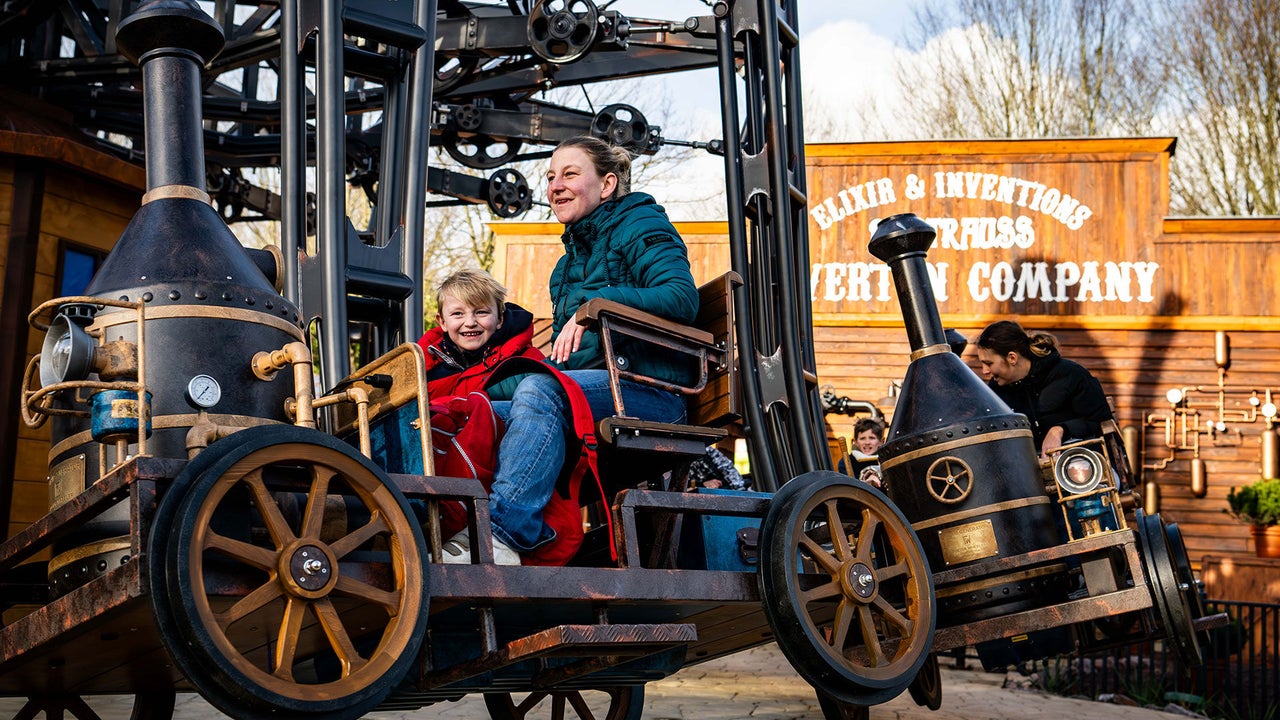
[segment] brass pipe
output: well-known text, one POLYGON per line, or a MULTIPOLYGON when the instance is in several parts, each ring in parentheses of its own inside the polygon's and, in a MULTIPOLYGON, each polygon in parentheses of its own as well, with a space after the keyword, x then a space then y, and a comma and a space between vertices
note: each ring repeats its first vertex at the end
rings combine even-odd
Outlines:
POLYGON ((246 428, 245 426, 220 425, 212 421, 206 410, 200 410, 196 421, 187 432, 185 439, 185 446, 188 453, 188 459, 192 460, 212 443, 246 428))
POLYGON ((370 401, 368 392, 360 387, 349 387, 342 392, 325 396, 314 401, 312 407, 318 409, 344 402, 351 402, 356 405, 357 420, 356 424, 359 440, 360 452, 367 457, 371 457, 371 443, 369 421, 369 405, 370 401))
POLYGON ((255 376, 264 381, 271 381, 278 371, 292 365, 295 395, 290 404, 294 415, 294 424, 301 427, 316 428, 316 423, 313 404, 314 400, 312 355, 307 345, 301 342, 290 342, 278 351, 260 351, 253 356, 251 363, 255 376))

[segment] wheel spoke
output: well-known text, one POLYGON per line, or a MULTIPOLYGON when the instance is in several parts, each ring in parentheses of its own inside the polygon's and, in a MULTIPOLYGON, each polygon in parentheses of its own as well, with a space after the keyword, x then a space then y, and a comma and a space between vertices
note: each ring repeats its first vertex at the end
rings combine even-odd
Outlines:
POLYGON ((334 591, 341 594, 366 600, 381 606, 387 611, 390 616, 398 615, 401 596, 401 591, 385 591, 354 579, 349 576, 339 574, 334 585, 334 591))
POLYGON ((270 571, 275 568, 278 554, 272 550, 227 537, 216 532, 206 526, 203 530, 197 529, 196 545, 203 550, 212 550, 256 568, 270 571))
POLYGON ((581 692, 577 691, 565 693, 565 698, 573 708, 580 720, 594 720, 594 716, 581 692))
POLYGON ((287 543, 293 542, 296 538, 282 514, 276 500, 267 489, 263 481, 261 467, 243 475, 242 480, 248 484, 253 494, 258 509, 277 548, 283 548, 287 543))
POLYGON ((519 718, 526 718, 527 713, 532 709, 546 697, 548 693, 540 692, 528 694, 515 708, 519 718))
POLYGON ((871 557, 873 546, 873 540, 875 533, 881 525, 881 518, 868 507, 862 509, 862 525, 859 531, 855 549, 857 558, 868 566, 872 565, 871 557))
POLYGON ((900 628, 903 632, 903 636, 908 636, 912 633, 915 624, 912 620, 904 615, 896 608, 891 605, 883 596, 876 598, 873 603, 876 608, 883 614, 885 620, 900 628))
POLYGON ((799 544, 803 550, 807 550, 812 559, 820 565, 828 574, 834 574, 839 571, 840 561, 833 556, 830 550, 821 546, 818 542, 804 534, 799 535, 799 544))
POLYGON ((879 667, 886 664, 887 660, 880 645, 880 639, 876 630, 874 619, 869 606, 861 605, 856 608, 857 617, 868 658, 868 662, 871 667, 879 667))
POLYGON ((835 551, 836 557, 843 561, 849 558, 851 554, 847 535, 844 530, 844 526, 841 520, 836 499, 831 499, 824 503, 826 511, 828 527, 835 551))
POLYGON ((831 645, 835 652, 842 655, 848 636, 848 632, 853 622, 856 618, 856 607, 846 600, 842 600, 838 607, 833 622, 833 635, 831 641, 831 645))
POLYGON ((552 693, 552 709, 551 714, 552 720, 564 720, 565 716, 565 699, 563 694, 557 693, 552 693))
POLYGON ((384 532, 391 532, 382 511, 374 509, 368 523, 333 543, 329 545, 330 550, 334 553, 335 557, 340 559, 356 549, 375 536, 384 532))
POLYGON ((342 666, 342 676, 347 677, 359 670, 366 664, 366 660, 360 655, 354 646, 341 619, 329 598, 322 598, 313 604, 313 609, 342 666))
POLYGON ((806 604, 817 601, 836 596, 841 595, 842 591, 839 581, 834 578, 830 581, 801 592, 801 599, 806 604))
POLYGON ((274 655, 275 668, 273 675, 278 678, 293 682, 292 667, 297 648, 297 642, 300 635, 305 612, 306 602, 297 598, 288 598, 278 634, 274 655))
POLYGON ((903 559, 893 565, 876 569, 875 572, 878 582, 883 583, 888 580, 904 576, 909 576, 911 571, 909 565, 905 559, 903 559))
POLYGON ((330 481, 338 474, 333 469, 317 465, 312 468, 313 481, 310 489, 301 527, 298 536, 305 538, 318 539, 322 528, 324 512, 329 490, 330 481))
POLYGON ((234 623, 280 597, 284 591, 274 576, 265 583, 238 601, 230 608, 224 612, 216 614, 215 618, 219 626, 224 632, 234 623))

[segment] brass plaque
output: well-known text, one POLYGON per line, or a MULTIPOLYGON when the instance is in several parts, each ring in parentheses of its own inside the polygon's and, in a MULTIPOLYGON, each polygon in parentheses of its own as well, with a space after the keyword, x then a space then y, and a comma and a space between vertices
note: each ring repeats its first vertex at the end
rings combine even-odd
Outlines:
POLYGON ((940 545, 944 561, 948 566, 996 556, 999 552, 998 544, 994 533, 992 522, 988 519, 944 529, 938 531, 940 545))
POLYGON ((80 454, 71 457, 59 463, 50 470, 49 481, 49 508, 53 509, 82 493, 85 488, 85 468, 86 454, 80 454))

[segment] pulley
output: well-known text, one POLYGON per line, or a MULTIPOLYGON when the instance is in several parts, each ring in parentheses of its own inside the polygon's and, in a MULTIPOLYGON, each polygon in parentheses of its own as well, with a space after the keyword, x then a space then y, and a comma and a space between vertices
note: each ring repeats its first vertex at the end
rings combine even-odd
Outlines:
POLYGON ((589 0, 539 0, 531 10, 528 22, 528 37, 531 48, 536 55, 551 63, 560 64, 576 61, 585 55, 594 43, 598 33, 599 13, 594 3, 589 0))
POLYGON ((650 152, 656 138, 656 130, 652 129, 643 114, 633 106, 622 104, 613 104, 604 108, 593 117, 591 128, 591 134, 616 146, 623 147, 635 153, 650 152))
POLYGON ((492 212, 500 218, 510 218, 524 213, 531 207, 532 197, 529 185, 525 177, 514 169, 506 168, 491 174, 487 188, 487 202, 492 212))

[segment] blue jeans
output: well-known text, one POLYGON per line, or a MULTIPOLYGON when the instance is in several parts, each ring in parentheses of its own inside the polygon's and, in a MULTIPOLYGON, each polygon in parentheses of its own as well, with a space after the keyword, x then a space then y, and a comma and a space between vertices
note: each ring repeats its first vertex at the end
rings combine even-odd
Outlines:
MULTIPOLYGON (((565 461, 566 441, 574 436, 570 409, 555 378, 545 374, 532 374, 521 380, 510 401, 494 401, 493 408, 506 424, 506 431, 499 447, 498 463, 490 493, 490 512, 494 536, 517 551, 528 551, 554 539, 554 532, 542 520, 542 508, 550 498, 565 461)), ((685 400, 673 393, 624 380, 621 384, 626 415, 652 421, 674 423, 683 422, 685 415, 685 400)), ((595 421, 615 415, 607 370, 571 370, 564 373, 579 385, 586 397, 595 421)))

